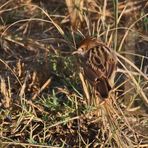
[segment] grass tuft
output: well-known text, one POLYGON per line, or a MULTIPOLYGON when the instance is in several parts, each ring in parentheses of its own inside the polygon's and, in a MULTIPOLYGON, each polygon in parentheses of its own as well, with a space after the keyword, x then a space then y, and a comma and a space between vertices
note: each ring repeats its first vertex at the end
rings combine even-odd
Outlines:
POLYGON ((148 45, 147 32, 147 2, 144 0, 132 2, 107 0, 103 1, 98 0, 80 1, 73 3, 67 0, 63 1, 51 0, 49 2, 42 0, 0 0, 0 7, 0 68, 0 145, 3 147, 43 147, 48 148, 73 147, 148 147, 148 112, 147 108, 148 104, 148 85, 147 68, 148 58, 146 53, 148 45), (118 59, 118 66, 114 88, 110 94, 110 98, 102 102, 98 98, 94 96, 93 90, 83 75, 83 72, 79 66, 78 59, 70 54, 78 47, 79 41, 88 36, 95 36, 103 41, 109 46, 114 49, 118 59))

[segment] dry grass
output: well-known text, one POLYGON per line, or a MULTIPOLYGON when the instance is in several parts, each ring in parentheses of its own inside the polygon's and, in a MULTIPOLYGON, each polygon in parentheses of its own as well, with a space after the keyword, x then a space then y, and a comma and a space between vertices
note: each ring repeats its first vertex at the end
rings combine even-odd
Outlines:
POLYGON ((135 3, 135 8, 138 14, 134 16, 136 20, 127 26, 124 23, 124 18, 129 11, 124 3, 119 3, 105 0, 105 2, 89 0, 85 1, 79 5, 72 5, 74 12, 74 17, 69 13, 72 9, 68 0, 66 1, 51 0, 49 2, 42 0, 1 0, 0 5, 0 40, 1 44, 0 49, 0 110, 0 146, 5 147, 84 147, 148 147, 148 112, 147 108, 148 104, 148 79, 146 70, 148 58, 146 54, 128 52, 124 50, 125 41, 128 37, 129 32, 133 32, 133 27, 137 27, 136 34, 138 37, 136 44, 137 48, 148 50, 147 49, 148 40, 146 36, 148 27, 148 15, 145 9, 147 4, 144 5, 140 14, 137 9, 142 7, 140 4, 135 3), (111 47, 116 50, 119 66, 117 73, 116 84, 109 99, 102 103, 92 94, 92 90, 79 68, 76 57, 72 56, 71 52, 76 49, 77 45, 83 37, 90 35, 99 37, 111 47), (130 55, 138 60, 138 64, 129 59, 124 55, 130 55), (131 89, 125 91, 121 88, 128 83, 131 89))

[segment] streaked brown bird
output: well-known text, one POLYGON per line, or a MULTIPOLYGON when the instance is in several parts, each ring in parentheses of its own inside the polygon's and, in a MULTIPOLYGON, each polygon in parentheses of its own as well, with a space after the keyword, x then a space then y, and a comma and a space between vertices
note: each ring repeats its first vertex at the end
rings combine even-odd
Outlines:
POLYGON ((79 47, 77 51, 73 52, 73 54, 75 54, 79 56, 81 67, 83 68, 85 77, 94 89, 97 95, 99 95, 100 99, 103 100, 104 100, 109 97, 109 93, 112 89, 114 84, 114 80, 116 68, 117 59, 115 54, 113 50, 111 49, 101 41, 99 39, 93 38, 86 38, 81 42, 79 47))

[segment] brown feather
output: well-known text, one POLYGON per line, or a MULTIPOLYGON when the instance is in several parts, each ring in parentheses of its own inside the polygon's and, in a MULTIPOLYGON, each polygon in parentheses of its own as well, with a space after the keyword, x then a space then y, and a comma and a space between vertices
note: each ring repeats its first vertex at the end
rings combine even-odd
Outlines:
POLYGON ((81 61, 81 66, 82 66, 84 70, 84 74, 86 78, 92 86, 96 90, 97 94, 99 94, 102 100, 103 99, 108 98, 109 92, 110 92, 112 88, 112 84, 110 83, 114 77, 114 73, 116 69, 116 57, 113 51, 114 50, 112 50, 99 40, 94 38, 87 38, 81 42, 80 46, 78 49, 79 56, 81 61))

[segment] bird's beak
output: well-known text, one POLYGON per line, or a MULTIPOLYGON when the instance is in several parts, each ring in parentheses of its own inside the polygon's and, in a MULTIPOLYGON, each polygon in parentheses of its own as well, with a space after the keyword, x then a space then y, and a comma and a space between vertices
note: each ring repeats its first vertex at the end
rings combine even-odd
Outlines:
POLYGON ((73 52, 72 55, 81 54, 82 54, 82 49, 80 47, 78 50, 73 52))
POLYGON ((72 52, 72 55, 75 55, 81 53, 79 51, 76 51, 72 52))

